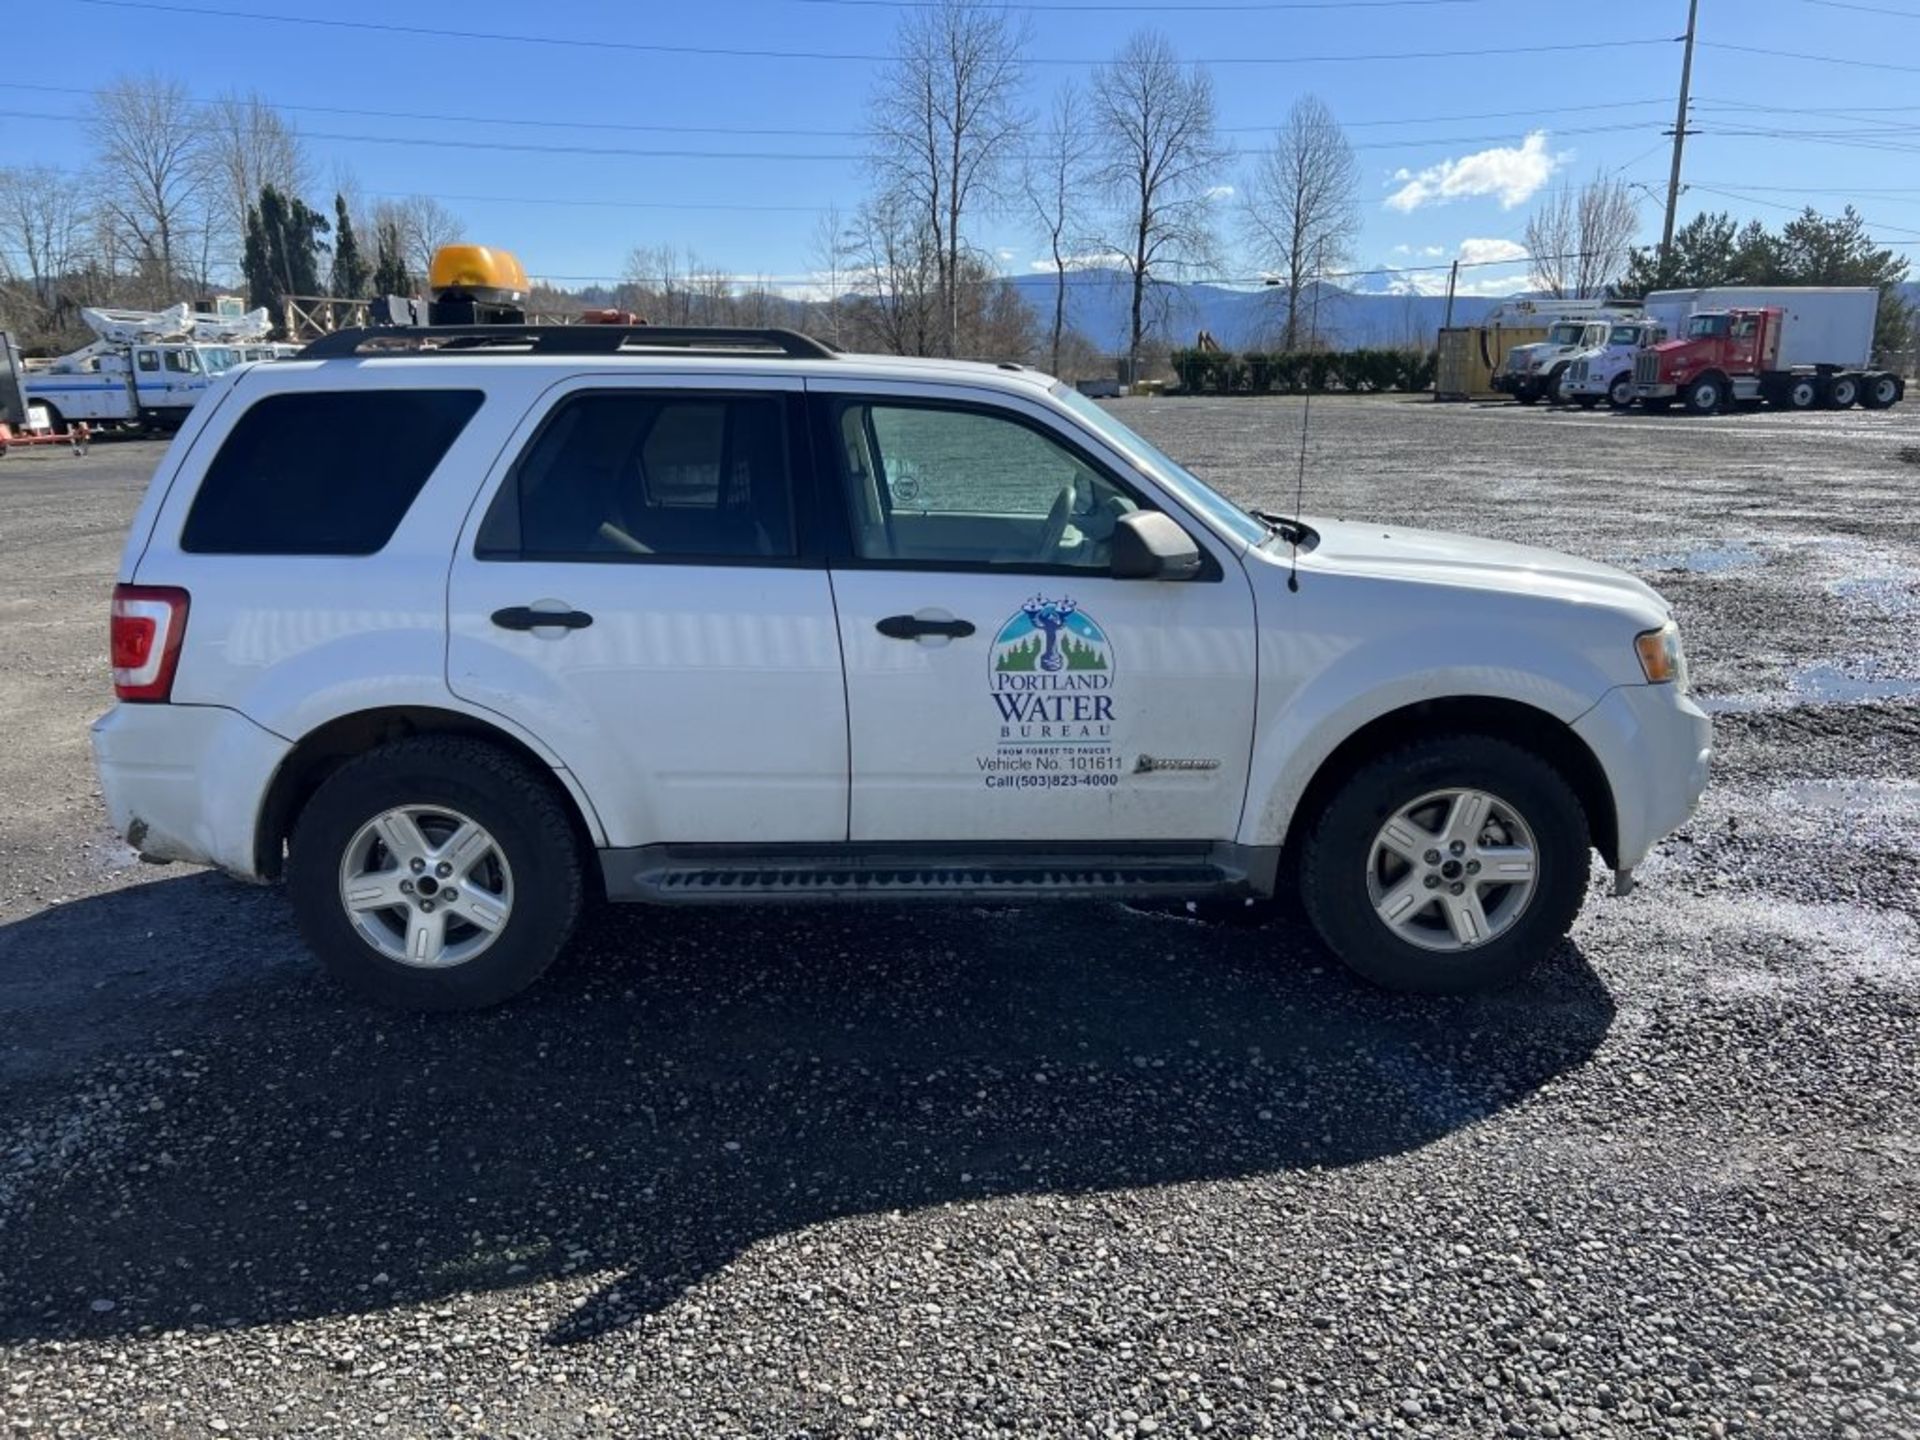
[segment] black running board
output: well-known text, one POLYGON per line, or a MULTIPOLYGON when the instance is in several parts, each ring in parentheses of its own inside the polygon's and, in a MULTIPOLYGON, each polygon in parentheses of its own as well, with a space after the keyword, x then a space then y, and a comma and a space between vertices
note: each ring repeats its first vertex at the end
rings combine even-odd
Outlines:
POLYGON ((1229 844, 993 847, 936 847, 920 844, 751 847, 722 845, 648 846, 599 852, 609 899, 686 904, 862 899, 887 901, 1177 897, 1272 894, 1278 851, 1229 844))

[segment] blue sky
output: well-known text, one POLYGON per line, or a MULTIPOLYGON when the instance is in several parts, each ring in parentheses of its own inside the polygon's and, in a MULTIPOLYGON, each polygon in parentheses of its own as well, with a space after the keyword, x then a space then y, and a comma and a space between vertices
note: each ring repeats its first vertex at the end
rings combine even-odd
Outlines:
MULTIPOLYGON (((708 0, 702 4, 389 0, 36 0, 30 56, 59 61, 11 67, 0 87, 0 162, 84 166, 88 148, 80 125, 51 117, 84 109, 84 89, 99 78, 156 70, 178 76, 195 96, 252 87, 283 107, 305 136, 322 184, 349 174, 367 199, 417 192, 439 197, 466 221, 470 238, 514 248, 534 274, 568 282, 617 275, 633 246, 675 245, 730 273, 804 278, 817 211, 832 203, 850 212, 865 190, 858 133, 879 63, 902 12, 898 0, 708 0), (353 26, 448 28, 525 39, 413 34, 353 26), (240 18, 240 12, 347 22, 318 26, 240 18), (809 52, 820 59, 701 51, 809 52), (717 151, 735 159, 634 152, 717 151)), ((1036 111, 1061 77, 1084 79, 1136 24, 1158 24, 1185 58, 1212 61, 1221 127, 1243 152, 1257 148, 1299 93, 1318 93, 1348 128, 1364 172, 1363 265, 1414 266, 1516 255, 1529 211, 1546 189, 1607 172, 1663 192, 1686 0, 1517 5, 1510 0, 1354 0, 1344 4, 1035 0, 1029 88, 1036 111)), ((1773 221, 1806 203, 1833 210, 1852 199, 1882 239, 1920 258, 1920 0, 1702 0, 1683 216, 1720 207, 1773 221)), ((973 231, 1012 274, 1029 268, 1040 249, 1016 218, 985 219, 973 231)), ((1471 270, 1466 288, 1498 291, 1524 282, 1524 264, 1471 270)), ((1658 238, 1659 203, 1640 191, 1644 238, 1658 238)), ((1222 188, 1243 185, 1243 160, 1221 175, 1222 188)))

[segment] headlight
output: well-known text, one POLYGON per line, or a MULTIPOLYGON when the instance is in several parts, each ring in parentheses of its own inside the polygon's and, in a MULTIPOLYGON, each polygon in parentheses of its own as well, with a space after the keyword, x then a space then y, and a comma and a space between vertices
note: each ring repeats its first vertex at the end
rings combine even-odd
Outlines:
POLYGON ((1686 681, 1685 662, 1677 625, 1670 621, 1659 629, 1643 632, 1636 637, 1635 646, 1643 672, 1650 683, 1674 683, 1684 689, 1686 681))

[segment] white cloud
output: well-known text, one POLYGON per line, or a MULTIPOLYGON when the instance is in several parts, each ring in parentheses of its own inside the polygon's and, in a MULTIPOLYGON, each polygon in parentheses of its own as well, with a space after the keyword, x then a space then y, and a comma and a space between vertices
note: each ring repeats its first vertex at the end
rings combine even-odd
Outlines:
MULTIPOLYGON (((1424 260, 1457 259, 1464 266, 1489 266, 1485 269, 1462 269, 1455 293, 1459 295, 1500 296, 1526 289, 1530 281, 1529 253, 1523 245, 1504 238, 1469 237, 1452 250, 1444 246, 1395 245, 1393 254, 1420 257, 1424 260)), ((1429 263, 1416 267, 1392 270, 1373 278, 1369 288, 1396 294, 1444 295, 1449 272, 1429 263)))
MULTIPOLYGON (((1128 258, 1124 253, 1116 250, 1101 250, 1062 257, 1067 270, 1106 269, 1121 269, 1127 264, 1128 258)), ((1052 272, 1055 267, 1051 258, 1030 260, 1029 269, 1036 272, 1052 272)))
POLYGON ((1205 198, 1212 201, 1223 201, 1232 198, 1236 193, 1235 187, 1231 185, 1218 185, 1208 189, 1205 193, 1205 198))
POLYGON ((1463 264, 1483 264, 1507 261, 1521 261, 1529 258, 1529 253, 1525 246, 1511 240, 1502 238, 1467 238, 1461 242, 1457 257, 1463 264))
POLYGON ((1518 147, 1495 147, 1455 159, 1450 158, 1415 173, 1402 168, 1390 177, 1401 186, 1385 199, 1387 207, 1408 213, 1426 204, 1444 203, 1468 197, 1497 196, 1504 210, 1522 204, 1547 183, 1553 174, 1572 158, 1572 152, 1550 152, 1547 147, 1547 131, 1532 131, 1518 147))
POLYGON ((998 259, 1004 263, 1013 261, 1015 258, 1015 252, 1010 249, 1004 248, 1000 248, 995 252, 998 259))

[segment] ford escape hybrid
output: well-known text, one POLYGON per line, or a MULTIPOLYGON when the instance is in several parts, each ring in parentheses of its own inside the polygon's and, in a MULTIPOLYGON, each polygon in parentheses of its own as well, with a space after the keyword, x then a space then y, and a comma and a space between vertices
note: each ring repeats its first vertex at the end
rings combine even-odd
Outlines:
POLYGON ((1357 972, 1389 987, 1454 992, 1509 980, 1564 936, 1581 904, 1595 849, 1621 880, 1694 806, 1707 779, 1709 722, 1690 701, 1676 626, 1658 594, 1616 569, 1513 544, 1247 512, 1067 387, 1027 368, 845 355, 792 332, 606 326, 341 332, 293 359, 229 372, 194 410, 158 469, 126 545, 111 615, 116 703, 92 737, 113 825, 147 858, 212 864, 246 880, 282 880, 311 948, 340 979, 389 1004, 450 1009, 502 1001, 542 974, 591 896, 659 903, 1249 895, 1297 884, 1319 936, 1357 972))

